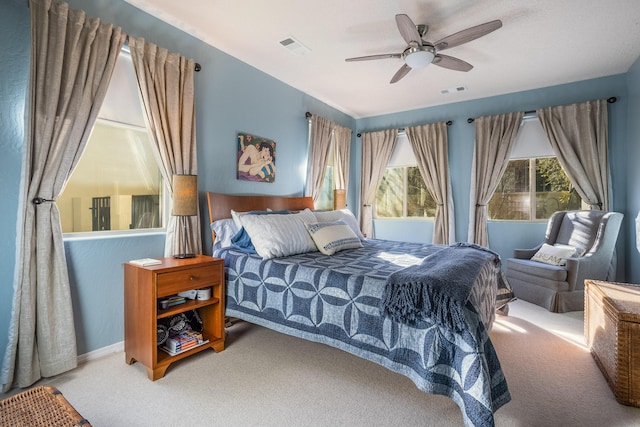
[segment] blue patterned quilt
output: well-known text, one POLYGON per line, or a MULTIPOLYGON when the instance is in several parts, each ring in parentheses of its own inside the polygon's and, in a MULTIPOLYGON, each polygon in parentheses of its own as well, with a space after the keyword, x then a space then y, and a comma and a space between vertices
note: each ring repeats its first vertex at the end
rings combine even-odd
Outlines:
POLYGON ((224 258, 226 278, 226 314, 285 333, 334 346, 409 377, 418 388, 428 393, 448 396, 460 406, 466 426, 493 426, 495 411, 510 400, 508 388, 495 351, 488 334, 494 318, 497 287, 502 274, 493 262, 487 262, 473 286, 471 297, 464 309, 467 327, 459 333, 425 320, 409 325, 396 322, 381 314, 380 304, 386 279, 391 273, 417 263, 426 256, 442 250, 445 246, 366 239, 363 248, 346 250, 330 256, 315 252, 267 260, 229 248, 215 250, 212 256, 224 258))

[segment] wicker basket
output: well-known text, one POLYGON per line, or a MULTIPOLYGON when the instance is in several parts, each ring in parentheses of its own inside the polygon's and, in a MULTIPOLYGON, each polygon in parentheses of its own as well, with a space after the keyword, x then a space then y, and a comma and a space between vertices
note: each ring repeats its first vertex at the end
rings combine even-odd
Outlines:
POLYGON ((585 280, 585 333, 587 344, 597 364, 604 375, 618 402, 627 405, 640 407, 640 286, 636 285, 589 280, 585 280))
POLYGON ((90 427, 90 423, 75 410, 55 387, 49 386, 39 386, 27 390, 0 401, 0 426, 49 427, 83 426, 90 427))

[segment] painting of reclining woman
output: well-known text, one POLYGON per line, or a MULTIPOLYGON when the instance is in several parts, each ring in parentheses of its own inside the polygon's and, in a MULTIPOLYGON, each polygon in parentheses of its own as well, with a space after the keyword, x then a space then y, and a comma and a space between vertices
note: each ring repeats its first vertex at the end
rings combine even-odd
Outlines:
POLYGON ((259 182, 267 182, 271 183, 275 181, 275 174, 276 170, 275 163, 276 157, 275 142, 264 138, 255 136, 248 134, 238 133, 238 166, 237 179, 259 182))

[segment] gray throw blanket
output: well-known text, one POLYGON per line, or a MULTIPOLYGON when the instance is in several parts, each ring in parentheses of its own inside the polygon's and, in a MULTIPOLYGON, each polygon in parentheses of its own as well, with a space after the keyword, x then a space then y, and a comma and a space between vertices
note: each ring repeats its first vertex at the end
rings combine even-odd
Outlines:
POLYGON ((428 319, 442 326, 450 327, 457 331, 464 330, 466 323, 464 313, 464 308, 470 296, 472 287, 482 267, 490 260, 499 265, 500 261, 499 255, 488 249, 471 243, 456 243, 424 258, 420 263, 395 272, 388 277, 381 302, 381 308, 386 315, 399 322, 408 323, 428 319))

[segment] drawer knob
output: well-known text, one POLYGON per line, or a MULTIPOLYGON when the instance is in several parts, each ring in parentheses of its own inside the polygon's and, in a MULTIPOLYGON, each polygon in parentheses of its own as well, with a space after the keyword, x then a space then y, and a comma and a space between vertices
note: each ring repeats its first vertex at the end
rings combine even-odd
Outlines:
POLYGON ((197 279, 195 276, 190 276, 190 280, 193 281, 197 279))

